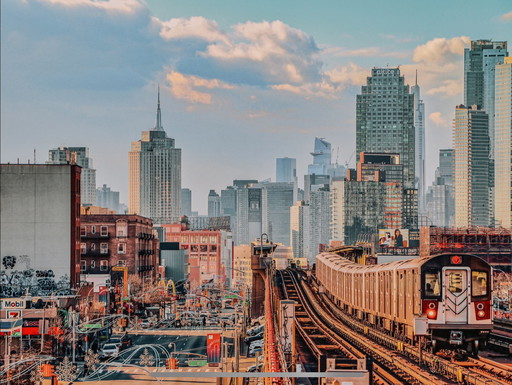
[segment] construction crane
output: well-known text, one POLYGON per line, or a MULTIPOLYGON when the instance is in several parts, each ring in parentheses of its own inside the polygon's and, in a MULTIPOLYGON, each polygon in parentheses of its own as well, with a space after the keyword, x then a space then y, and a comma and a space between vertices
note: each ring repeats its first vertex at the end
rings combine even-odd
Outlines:
POLYGON ((348 169, 349 167, 349 163, 350 163, 352 159, 355 154, 355 151, 353 151, 348 160, 345 161, 345 168, 348 169))

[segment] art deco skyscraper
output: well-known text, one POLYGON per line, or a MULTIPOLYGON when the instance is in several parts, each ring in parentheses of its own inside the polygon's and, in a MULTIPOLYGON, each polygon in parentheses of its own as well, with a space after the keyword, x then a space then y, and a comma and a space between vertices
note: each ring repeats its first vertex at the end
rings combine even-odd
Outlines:
POLYGON ((357 160, 359 164, 359 153, 364 152, 378 152, 398 153, 404 168, 404 188, 413 188, 415 180, 415 136, 414 113, 414 95, 409 92, 409 86, 404 84, 404 77, 400 75, 400 68, 373 68, 371 76, 367 78, 367 84, 363 86, 361 94, 357 95, 356 110, 356 148, 357 160))
POLYGON ((156 123, 155 127, 147 131, 143 131, 141 139, 132 143, 129 155, 129 213, 138 214, 150 218, 157 222, 164 223, 178 220, 181 213, 181 149, 175 148, 175 140, 168 137, 162 126, 160 104, 160 94, 158 90, 158 99, 156 123))
POLYGON ((495 93, 495 127, 496 139, 495 162, 495 173, 496 177, 495 186, 495 214, 497 225, 500 225, 508 229, 512 229, 512 170, 511 172, 512 160, 511 156, 512 152, 512 57, 507 57, 502 64, 496 65, 495 93))

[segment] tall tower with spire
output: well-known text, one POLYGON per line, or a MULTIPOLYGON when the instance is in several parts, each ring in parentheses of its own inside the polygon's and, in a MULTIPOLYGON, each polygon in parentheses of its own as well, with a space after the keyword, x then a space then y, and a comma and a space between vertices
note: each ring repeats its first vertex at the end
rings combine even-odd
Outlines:
POLYGON ((420 96, 420 88, 418 84, 418 74, 416 69, 415 85, 411 87, 411 92, 414 97, 414 116, 415 138, 415 187, 418 191, 418 205, 420 214, 424 214, 426 210, 425 195, 425 106, 420 96))
POLYGON ((168 137, 162 126, 160 103, 160 91, 158 86, 156 123, 155 127, 142 132, 141 139, 132 143, 129 155, 129 212, 151 218, 157 223, 170 223, 179 220, 181 200, 181 149, 175 148, 175 140, 168 137))

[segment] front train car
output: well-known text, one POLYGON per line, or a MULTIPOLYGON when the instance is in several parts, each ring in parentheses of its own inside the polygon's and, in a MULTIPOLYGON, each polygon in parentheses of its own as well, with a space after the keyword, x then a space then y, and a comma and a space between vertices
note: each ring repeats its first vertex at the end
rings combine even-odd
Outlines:
POLYGON ((492 273, 490 265, 478 257, 466 254, 442 254, 430 258, 421 265, 422 305, 422 312, 428 321, 428 328, 431 332, 434 351, 443 347, 460 347, 474 354, 486 344, 487 338, 492 326, 492 273))

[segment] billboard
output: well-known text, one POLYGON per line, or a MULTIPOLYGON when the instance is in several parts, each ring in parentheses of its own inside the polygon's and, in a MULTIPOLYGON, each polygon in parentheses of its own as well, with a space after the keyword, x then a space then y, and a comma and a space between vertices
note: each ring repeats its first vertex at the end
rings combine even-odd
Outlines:
POLYGON ((407 248, 411 246, 409 240, 409 229, 379 229, 379 247, 384 248, 407 248))
POLYGON ((213 334, 207 334, 207 359, 209 366, 216 366, 220 363, 221 355, 221 334, 217 333, 213 334))

